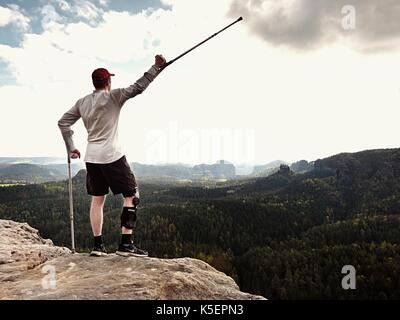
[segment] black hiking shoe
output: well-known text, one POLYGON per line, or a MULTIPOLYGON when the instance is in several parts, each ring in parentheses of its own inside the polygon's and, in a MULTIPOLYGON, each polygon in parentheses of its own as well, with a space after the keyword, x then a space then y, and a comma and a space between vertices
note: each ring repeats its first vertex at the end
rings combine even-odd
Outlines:
POLYGON ((107 252, 105 248, 104 244, 100 244, 102 245, 97 246, 96 245, 90 253, 91 256, 95 256, 99 257, 100 256, 107 255, 107 252))
POLYGON ((148 252, 137 247, 131 243, 132 244, 120 244, 117 251, 116 252, 117 255, 120 255, 126 257, 133 256, 142 257, 146 257, 148 256, 148 252))

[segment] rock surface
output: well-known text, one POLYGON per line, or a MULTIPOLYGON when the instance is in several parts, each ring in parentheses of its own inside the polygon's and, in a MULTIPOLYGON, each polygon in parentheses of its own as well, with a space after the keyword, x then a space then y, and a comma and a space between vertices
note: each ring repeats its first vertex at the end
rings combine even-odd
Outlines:
POLYGON ((33 229, 29 225, 6 220, 0 220, 0 299, 177 299, 266 299, 262 297, 241 292, 233 279, 202 261, 190 258, 168 259, 148 258, 125 258, 112 254, 99 258, 91 257, 87 254, 72 254, 69 249, 54 246, 51 240, 45 240, 40 237, 37 230, 33 229))
POLYGON ((0 220, 0 289, 4 282, 12 281, 17 278, 20 274, 34 268, 52 258, 71 253, 70 249, 54 246, 52 241, 43 239, 39 236, 38 231, 25 223, 19 223, 8 220, 0 220))

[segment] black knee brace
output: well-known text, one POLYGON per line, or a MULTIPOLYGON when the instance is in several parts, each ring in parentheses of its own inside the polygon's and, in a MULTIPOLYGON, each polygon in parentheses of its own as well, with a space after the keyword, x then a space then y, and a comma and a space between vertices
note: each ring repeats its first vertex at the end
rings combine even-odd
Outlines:
POLYGON ((137 219, 137 205, 133 206, 135 207, 123 207, 122 213, 121 216, 121 227, 124 227, 128 229, 133 229, 136 221, 137 219))
POLYGON ((137 208, 140 202, 140 198, 136 196, 134 196, 132 200, 132 203, 135 208, 137 208))

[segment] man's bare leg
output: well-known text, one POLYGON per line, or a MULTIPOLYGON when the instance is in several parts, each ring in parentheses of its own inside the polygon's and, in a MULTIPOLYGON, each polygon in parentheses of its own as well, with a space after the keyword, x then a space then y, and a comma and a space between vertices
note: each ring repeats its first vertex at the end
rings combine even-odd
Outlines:
POLYGON ((106 197, 105 195, 103 196, 92 196, 92 200, 90 210, 90 218, 93 234, 96 238, 97 237, 102 235, 103 217, 103 208, 106 197))
POLYGON ((90 210, 90 219, 93 233, 94 237, 94 248, 91 252, 91 256, 101 256, 107 254, 102 242, 102 238, 103 214, 103 208, 106 197, 105 195, 103 196, 92 196, 92 200, 90 210))

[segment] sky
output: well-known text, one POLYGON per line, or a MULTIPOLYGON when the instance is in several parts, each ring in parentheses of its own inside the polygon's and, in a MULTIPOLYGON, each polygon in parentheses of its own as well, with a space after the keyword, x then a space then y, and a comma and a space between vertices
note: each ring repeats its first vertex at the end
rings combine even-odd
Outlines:
MULTIPOLYGON (((80 98, 92 92, 91 73, 95 68, 104 67, 117 75, 113 79, 113 87, 126 87, 135 82, 154 62, 155 54, 163 54, 168 61, 242 16, 244 19, 164 70, 143 94, 128 101, 122 109, 119 125, 119 141, 129 161, 148 163, 212 163, 222 158, 237 164, 260 164, 279 159, 291 162, 303 159, 310 161, 343 152, 354 152, 369 149, 398 147, 400 104, 400 61, 398 57, 400 30, 400 3, 396 0, 217 0, 153 0, 149 1, 107 0, 50 0, 6 1, 0 0, 0 156, 64 156, 65 146, 57 125, 58 119, 80 98)), ((83 123, 80 119, 73 127, 75 144, 84 156, 87 136, 83 123)))

